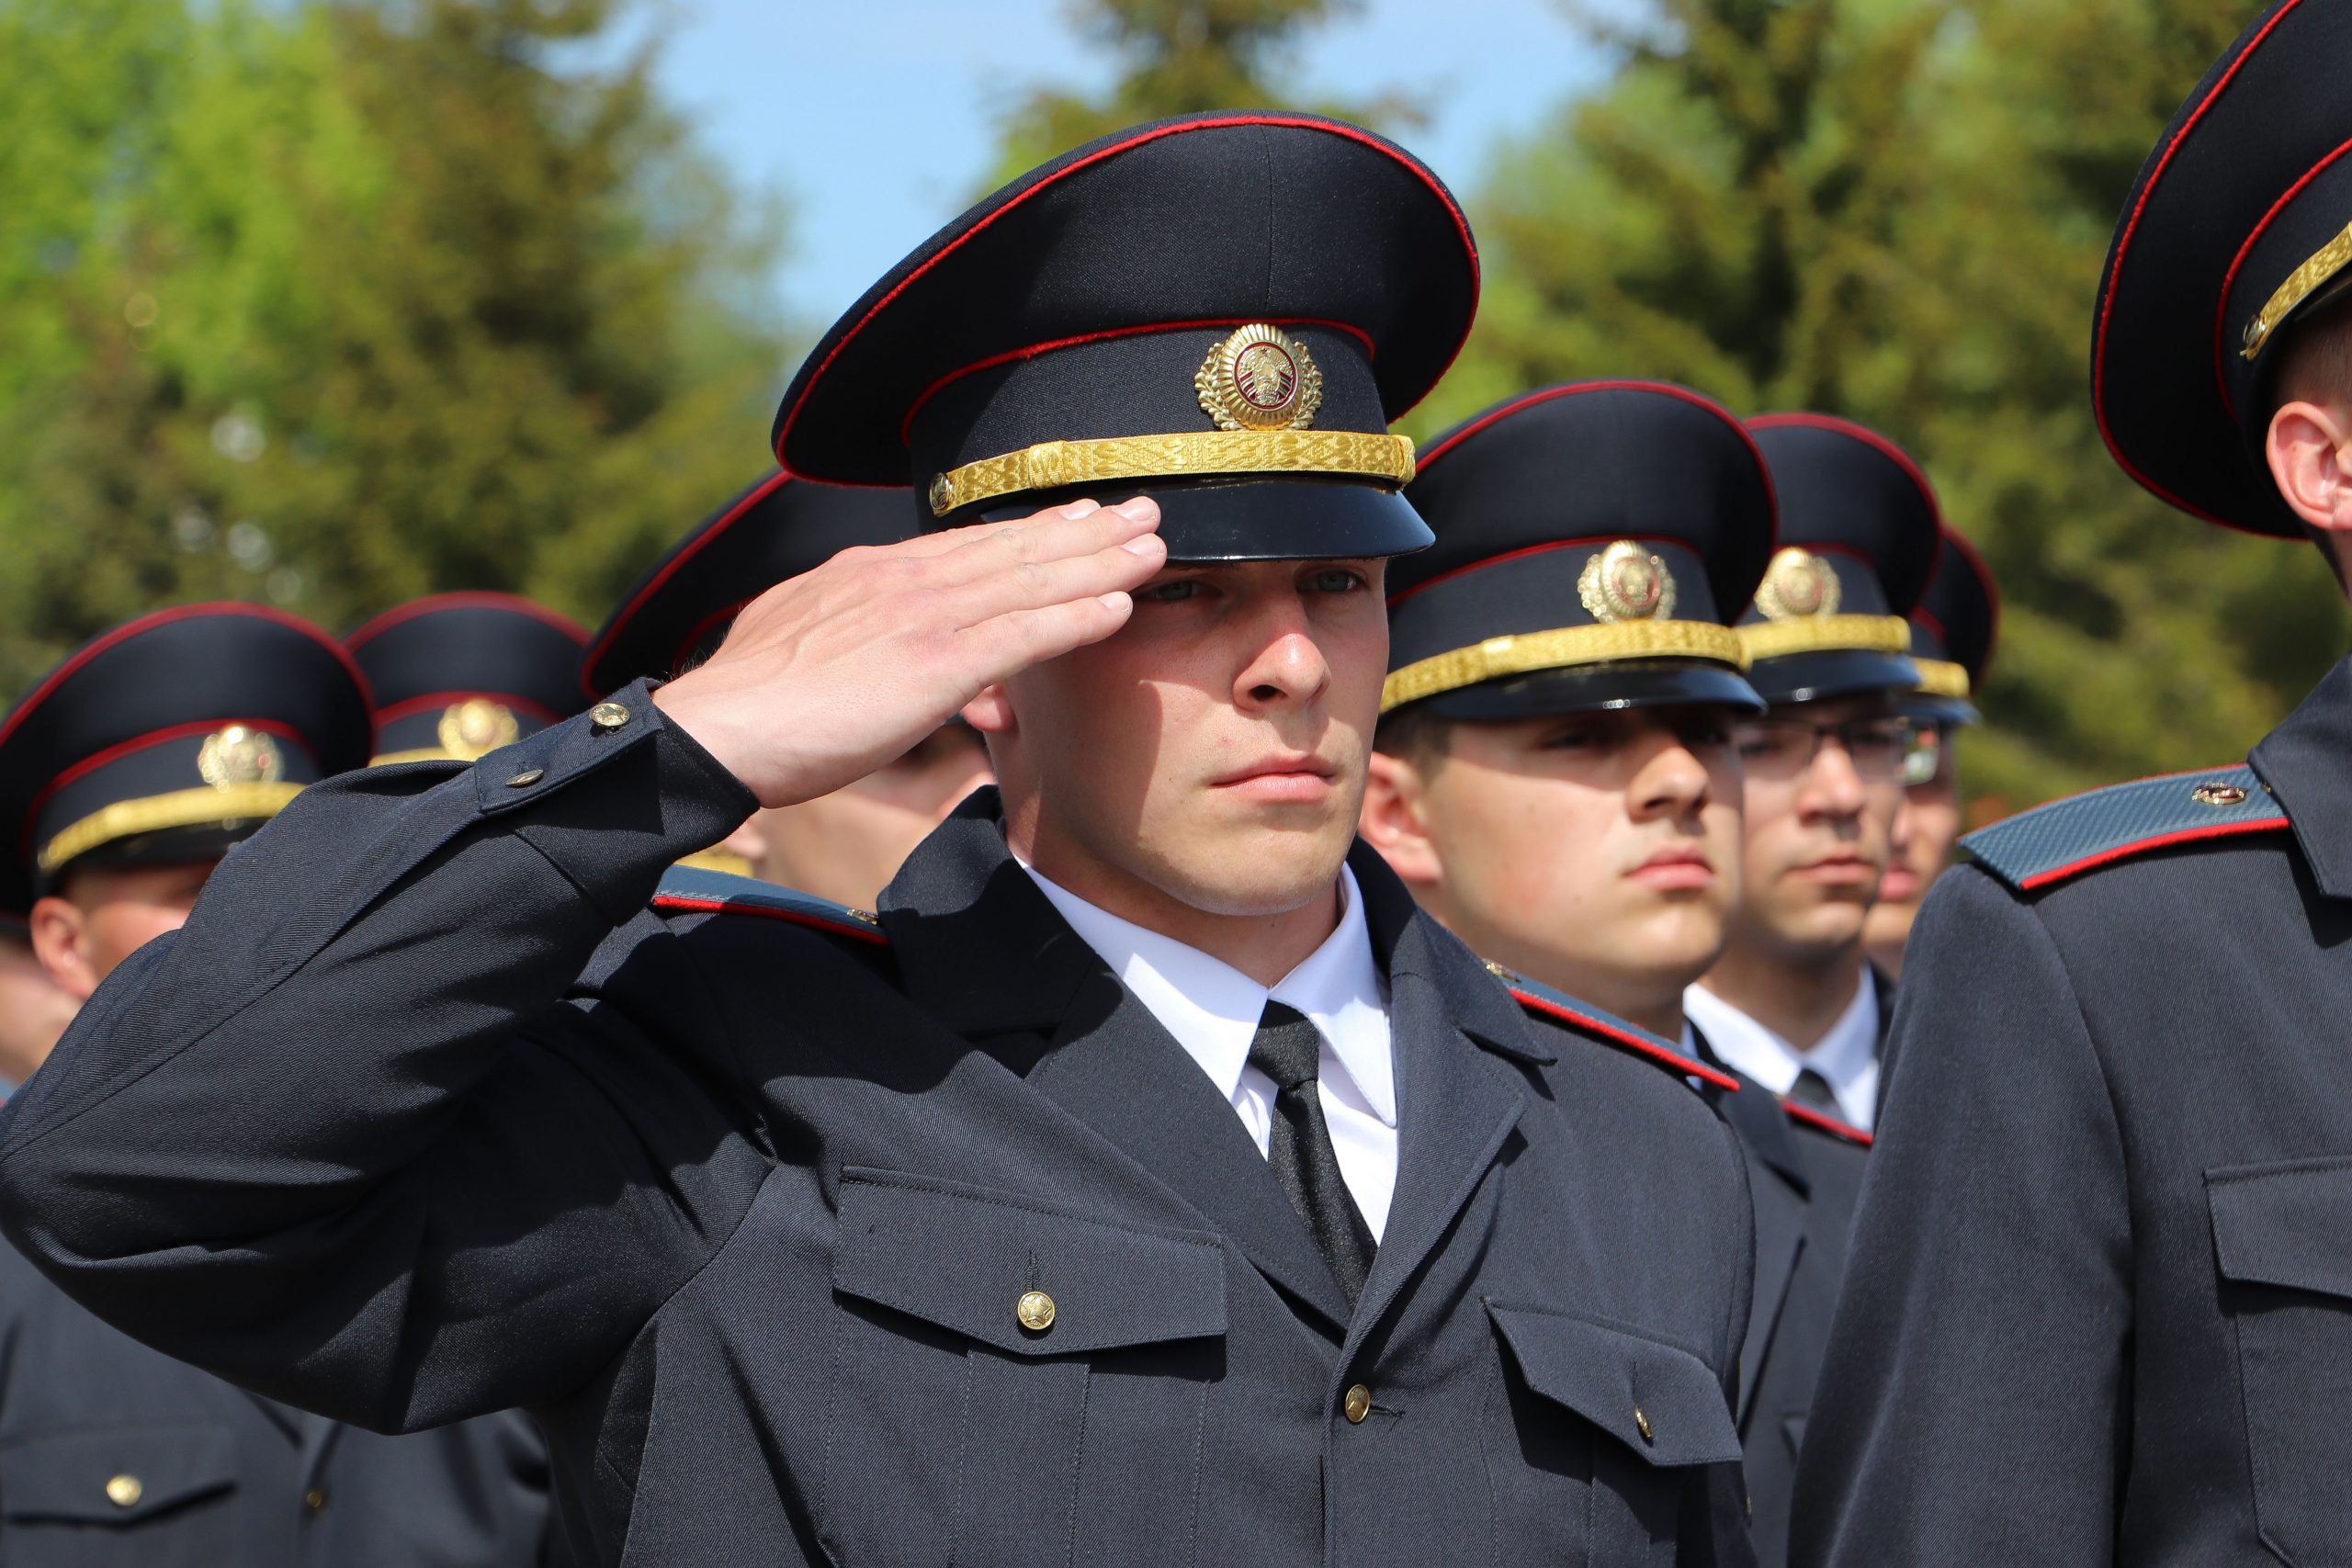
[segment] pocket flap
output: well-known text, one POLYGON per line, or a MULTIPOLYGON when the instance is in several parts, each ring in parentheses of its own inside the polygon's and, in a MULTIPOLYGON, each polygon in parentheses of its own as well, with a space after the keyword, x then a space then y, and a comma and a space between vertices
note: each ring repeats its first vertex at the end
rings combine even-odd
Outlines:
POLYGON ((2205 1174, 2219 1273, 2233 1280, 2307 1291, 2352 1300, 2352 1250, 2345 1243, 2352 1234, 2352 1156, 2213 1169, 2205 1174))
POLYGON ((842 1174, 833 1282, 839 1291, 917 1317, 1012 1353, 1042 1357, 1225 1335, 1227 1309, 1223 1243, 1213 1234, 1137 1228, 1084 1218, 1012 1194, 884 1170, 849 1167, 842 1174), (1050 1298, 1051 1320, 1042 1330, 1025 1327, 1017 1309, 1030 1292, 1050 1298))
POLYGON ((1488 1303, 1488 1310, 1530 1389, 1607 1431, 1640 1458, 1660 1467, 1737 1461, 1743 1451, 1720 1380, 1701 1358, 1682 1348, 1599 1323, 1540 1309, 1504 1307, 1488 1303))
POLYGON ((223 1427, 195 1425, 87 1430, 27 1439, 0 1450, 0 1514, 13 1520, 130 1525, 235 1484, 235 1447, 232 1434, 223 1427))

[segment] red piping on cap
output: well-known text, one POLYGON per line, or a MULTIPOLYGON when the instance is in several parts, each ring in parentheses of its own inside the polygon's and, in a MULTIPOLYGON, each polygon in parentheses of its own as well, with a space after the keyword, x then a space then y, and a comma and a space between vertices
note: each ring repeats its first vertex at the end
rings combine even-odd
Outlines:
POLYGON ((813 914, 764 905, 673 894, 658 894, 653 900, 655 908, 678 913, 701 912, 748 915, 782 921, 832 934, 846 936, 877 945, 888 945, 888 937, 879 931, 851 923, 832 921, 813 914))
POLYGON ((1610 534, 1552 541, 1523 547, 1453 568, 1392 595, 1387 602, 1390 608, 1440 583, 1508 561, 1565 549, 1591 547, 1629 539, 1647 544, 1673 546, 1688 551, 1690 547, 1686 540, 1662 536, 1623 534, 1610 534))
MULTIPOLYGON (((1200 130, 1250 126, 1292 128, 1327 132, 1354 141, 1395 160, 1419 178, 1442 203, 1456 227, 1471 268, 1473 319, 1481 279, 1479 256, 1464 214, 1429 171, 1369 133, 1332 122, 1276 115, 1243 115, 1195 120, 1159 128, 1101 150, 1061 168, 1022 191, 982 218, 923 262, 870 307, 829 351, 777 428, 774 447, 779 464, 799 412, 833 361, 873 319, 942 260, 1005 214, 1060 180, 1096 163, 1166 136, 1200 130)), ((1430 386, 1434 387, 1457 358, 1469 335, 1466 322, 1463 335, 1430 386)), ((1400 419, 1412 405, 1396 414, 1400 419)))
POLYGON ((1137 335, 1215 329, 1231 329, 1259 321, 1280 327, 1313 326, 1341 333, 1356 339, 1363 346, 1368 360, 1375 356, 1375 346, 1369 333, 1349 323, 1317 318, 1250 317, 1143 324, 1073 335, 994 355, 943 375, 920 393, 902 419, 898 434, 904 444, 913 421, 931 398, 953 381, 988 368, 1067 348, 1137 335))
POLYGON ((434 708, 445 708, 470 700, 489 700, 523 712, 551 726, 566 716, 531 699, 512 694, 484 689, 464 689, 420 694, 379 711, 376 716, 379 728, 434 708))
POLYGON ((1647 1039, 1607 1024, 1567 1007, 1513 987, 1510 994, 1524 1006, 1597 1034, 1669 1067, 1685 1076, 1695 1077, 1729 1092, 1738 1092, 1740 1086, 1735 1078, 1700 1062, 1690 1060, 1647 1039))
POLYGON ((494 592, 467 591, 432 595, 392 607, 366 621, 345 639, 345 646, 355 650, 394 627, 420 616, 451 610, 487 609, 520 614, 557 630, 578 646, 585 646, 590 634, 566 615, 518 595, 494 592))
MULTIPOLYGON (((1915 459, 1887 437, 1850 421, 1833 416, 1804 412, 1759 415, 1746 422, 1750 431, 1789 427, 1812 428, 1843 434, 1867 445, 1894 463, 1918 489, 1935 523, 1935 537, 1920 584, 1919 596, 1924 596, 1927 583, 1932 579, 1948 529, 1934 488, 1915 459)), ((1879 575, 1879 567, 1866 555, 1851 547, 1833 545, 1809 545, 1804 547, 1817 552, 1840 549, 1870 563, 1874 575, 1879 575)))
POLYGON ((584 695, 593 699, 604 694, 594 680, 594 670, 609 651, 610 647, 645 603, 685 564, 738 522, 742 516, 796 477, 781 470, 750 491, 713 524, 689 541, 658 570, 653 578, 621 608, 582 658, 580 685, 584 695))
POLYGON ((274 720, 225 716, 176 724, 119 742, 74 762, 55 775, 33 798, 26 811, 20 835, 20 849, 28 849, 40 810, 55 795, 72 784, 113 762, 154 747, 201 735, 207 735, 233 725, 261 730, 297 747, 317 766, 319 758, 306 738, 292 727, 274 720))
POLYGON ((2238 414, 2224 376, 2225 329, 2229 297, 2238 273, 2254 245, 2277 216, 2309 183, 2347 151, 2352 151, 2352 140, 2335 148, 2291 185, 2270 207, 2239 248, 2224 276, 2215 310, 2213 366, 2216 383, 2224 408, 2234 420, 2238 414))
POLYGON ((2019 880, 2019 889, 2028 892, 2112 862, 2154 850, 2199 840, 2252 832, 2290 829, 2290 820, 2280 818, 2217 824, 2169 833, 2108 849, 2066 864, 2019 880))
POLYGON ((1873 1134, 1794 1100, 1783 1099, 1781 1103, 1785 1111, 1792 1119, 1824 1131, 1865 1148, 1872 1146, 1874 1140, 1873 1134))
POLYGON ((26 718, 67 679, 106 650, 148 630, 180 620, 220 615, 242 615, 269 621, 300 633, 331 653, 356 686, 371 713, 373 706, 372 692, 366 677, 344 645, 308 621, 272 607, 238 602, 207 602, 165 609, 135 619, 104 634, 76 652, 33 690, 0 725, 0 744, 4 744, 26 718))
MULTIPOLYGON (((1974 576, 1984 593, 1989 608, 1986 644, 1980 661, 1983 671, 1990 671, 1998 640, 2002 604, 1997 583, 1983 554, 1968 537, 1947 525, 1942 531, 1946 545, 1954 548, 1974 576)), ((1938 634, 1949 646, 1949 639, 1939 624, 1938 634)))
POLYGON ((2104 399, 2105 352, 2118 280, 2140 219, 2172 158, 2200 118, 2273 29, 2302 2, 2288 0, 2239 54, 2181 124, 2179 130, 2166 145, 2133 206, 2102 280, 2106 286, 2096 323, 2092 377, 2095 422, 2114 462, 2154 495, 2192 515, 2238 531, 2267 536, 2276 536, 2223 518, 2183 500, 2152 480, 2125 457, 2108 425, 2104 399))

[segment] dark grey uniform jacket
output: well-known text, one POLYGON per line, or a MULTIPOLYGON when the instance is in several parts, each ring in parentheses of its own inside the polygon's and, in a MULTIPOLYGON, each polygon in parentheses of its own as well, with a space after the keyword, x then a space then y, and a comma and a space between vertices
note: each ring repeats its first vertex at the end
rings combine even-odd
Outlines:
POLYGON ((551 1515, 546 1448, 526 1417, 510 1412, 397 1438, 355 1429, 256 1396, 134 1342, 74 1303, 12 1249, 0 1246, 0 1564, 19 1568, 534 1568, 547 1561, 551 1515))
POLYGON ((1800 1472, 1794 1560, 1800 1563, 2169 1568, 2352 1563, 2352 664, 2341 664, 2243 767, 2127 785, 2015 818, 1967 841, 1984 864, 1959 866, 1933 889, 1910 947, 1894 1028, 1901 1058, 1861 1201, 1853 1254, 1800 1472))
POLYGON ((1728 1394, 1748 1309, 1749 1204, 1732 1134, 1678 1076, 1591 1037, 1532 1021, 1364 850, 1353 861, 1393 999, 1402 1167, 1383 1247, 1352 1314, 1231 1107, 1011 861, 986 791, 917 851, 873 930, 812 931, 789 907, 745 915, 646 908, 664 867, 733 827, 753 804, 637 686, 615 731, 573 719, 468 768, 382 769, 314 787, 217 872, 187 928, 119 970, 0 1127, 0 1220, 48 1270, 104 1317, 278 1398, 389 1430, 520 1404, 548 1427, 571 1545, 607 1564, 1292 1563, 1698 1564, 1747 1561, 1728 1394), (1057 1303, 1049 1328, 1024 1329, 1014 1306, 1031 1290, 1057 1303), (1360 1424, 1343 1415, 1353 1384, 1370 1393, 1360 1424))
POLYGON ((1755 1208, 1756 1267, 1751 1315, 1741 1355, 1736 1411, 1743 1443, 1755 1550, 1762 1568, 1778 1568, 1787 1561, 1791 1498, 1815 1386, 1826 1346, 1870 1142, 1869 1136, 1783 1104, 1770 1090, 1716 1059, 1702 1036, 1699 1044, 1709 1062, 1740 1080, 1740 1091, 1721 1100, 1722 1111, 1741 1139, 1755 1208))

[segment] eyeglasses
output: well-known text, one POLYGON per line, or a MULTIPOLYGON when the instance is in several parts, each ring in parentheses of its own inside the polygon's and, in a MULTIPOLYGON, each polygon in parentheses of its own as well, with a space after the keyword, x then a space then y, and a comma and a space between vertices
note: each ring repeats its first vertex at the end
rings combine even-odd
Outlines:
POLYGON ((1834 739, 1847 756, 1857 776, 1866 782, 1885 783, 1904 781, 1918 729, 1907 719, 1892 716, 1851 720, 1840 725, 1817 726, 1795 719, 1774 717, 1746 721, 1737 728, 1736 738, 1742 765, 1748 778, 1770 782, 1789 782, 1800 776, 1815 760, 1825 740, 1834 739))
POLYGON ((1941 732, 1934 724, 1916 724, 1903 761, 1902 778, 1906 787, 1927 784, 1937 776, 1941 761, 1941 732))

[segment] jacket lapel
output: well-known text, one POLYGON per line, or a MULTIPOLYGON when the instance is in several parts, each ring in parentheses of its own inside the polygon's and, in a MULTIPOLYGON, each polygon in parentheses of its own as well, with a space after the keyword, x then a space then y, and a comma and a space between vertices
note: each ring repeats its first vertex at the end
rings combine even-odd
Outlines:
POLYGON ((1717 1105, 1768 1176, 1751 1183, 1755 1224, 1755 1279, 1750 1317, 1740 1357, 1736 1417, 1744 1432, 1761 1368, 1804 1247, 1811 1180, 1779 1099, 1761 1085, 1723 1063, 1694 1027, 1693 1035, 1702 1058, 1739 1078, 1740 1092, 1718 1097, 1717 1105))

